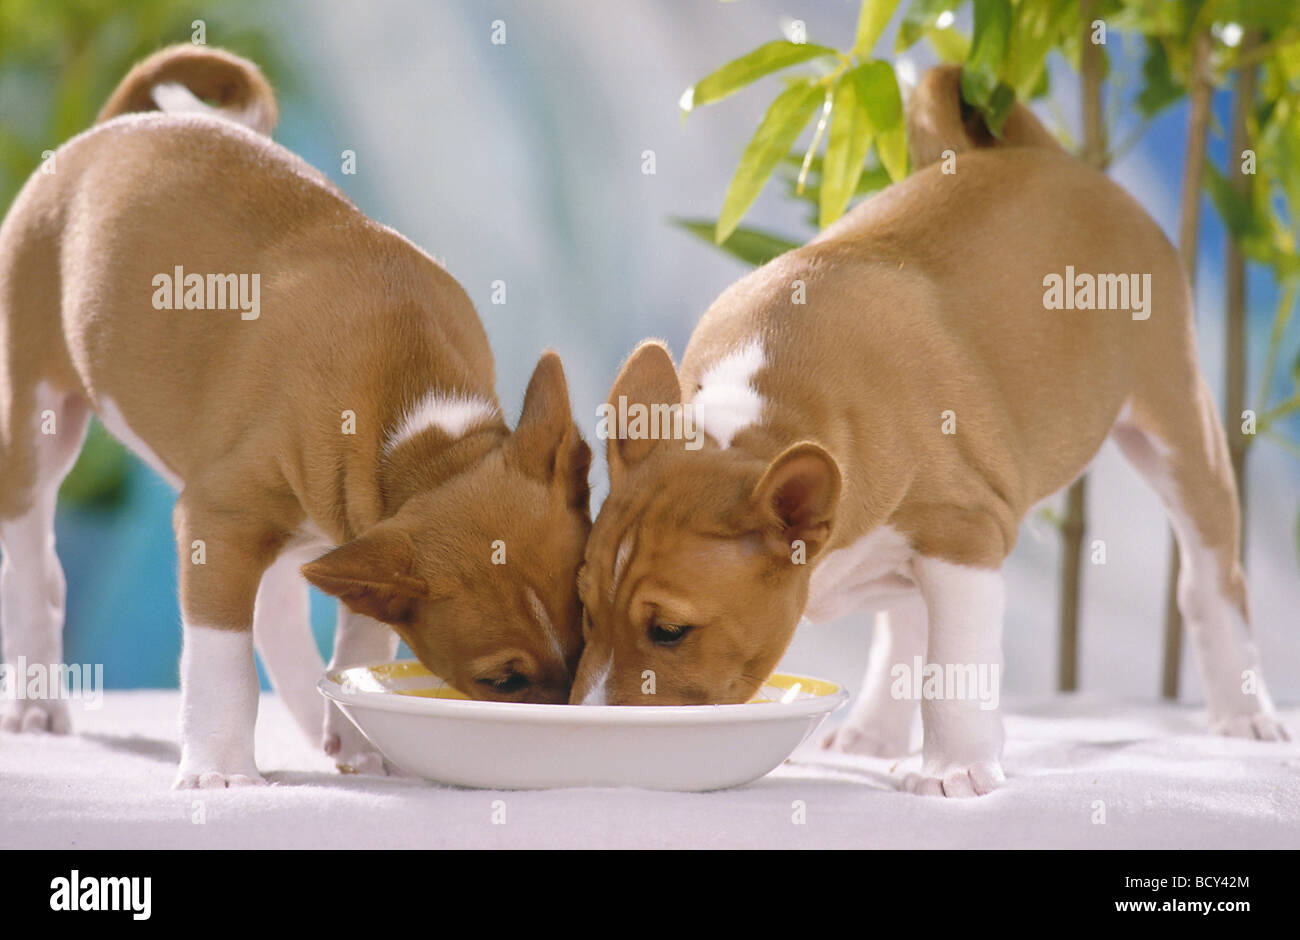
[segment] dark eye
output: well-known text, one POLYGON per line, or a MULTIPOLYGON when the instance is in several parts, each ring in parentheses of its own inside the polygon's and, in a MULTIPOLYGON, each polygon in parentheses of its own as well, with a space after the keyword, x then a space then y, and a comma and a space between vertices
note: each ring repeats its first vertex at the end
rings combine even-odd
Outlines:
POLYGON ((649 638, 654 645, 664 647, 669 647, 677 645, 693 628, 692 626, 654 623, 650 627, 648 631, 649 638))
POLYGON ((478 679, 479 683, 488 686, 498 693, 507 694, 521 690, 529 684, 527 677, 518 673, 512 673, 507 676, 493 679, 478 679))

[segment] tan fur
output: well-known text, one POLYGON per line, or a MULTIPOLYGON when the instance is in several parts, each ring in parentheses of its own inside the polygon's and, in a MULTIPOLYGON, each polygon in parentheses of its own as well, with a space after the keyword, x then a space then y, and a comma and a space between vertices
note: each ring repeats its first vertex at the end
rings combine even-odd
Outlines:
POLYGON ((104 108, 104 122, 58 149, 55 174, 34 174, 0 226, 0 520, 26 512, 37 474, 31 443, 36 423, 34 389, 43 381, 59 390, 69 415, 111 399, 131 429, 184 484, 175 511, 182 613, 188 624, 249 630, 259 578, 280 549, 307 527, 341 548, 306 567, 306 576, 359 611, 391 623, 426 664, 474 697, 563 702, 580 646, 575 574, 589 525, 586 478, 589 453, 572 421, 563 371, 554 353, 541 358, 515 433, 498 416, 456 440, 432 426, 385 454, 384 440, 410 406, 430 389, 475 396, 496 405, 493 359, 483 328, 465 291, 440 265, 397 233, 368 219, 319 172, 260 133, 210 115, 118 114, 152 106, 147 89, 158 80, 175 81, 223 105, 256 106, 267 130, 277 113, 269 87, 252 65, 219 50, 179 46, 137 65, 104 108), (188 272, 261 274, 261 317, 246 322, 237 310, 155 310, 151 278, 178 265, 188 272), (537 624, 526 594, 535 590, 558 632, 563 657, 537 624), (505 696, 486 683, 517 672, 531 682, 505 696), (192 541, 206 543, 207 565, 190 564, 192 541), (507 565, 491 564, 494 540, 505 541, 507 565), (342 434, 343 411, 355 412, 356 435, 342 434))
POLYGON ((695 452, 672 440, 632 452, 622 441, 610 441, 611 492, 593 528, 580 581, 589 621, 587 645, 572 698, 579 702, 611 660, 607 701, 632 704, 744 701, 781 658, 804 608, 811 572, 826 554, 886 525, 902 533, 916 553, 970 566, 996 568, 1013 548, 1020 522, 1033 504, 1068 485, 1095 455, 1127 402, 1132 425, 1159 438, 1173 453, 1174 481, 1219 564, 1224 590, 1245 612, 1234 483, 1215 409, 1196 363, 1189 292, 1177 253, 1141 206, 1110 180, 1066 155, 1027 111, 1018 107, 1001 142, 976 132, 961 111, 952 70, 929 73, 912 104, 913 154, 920 165, 957 150, 954 176, 931 164, 874 197, 804 246, 781 256, 733 284, 710 306, 692 336, 673 387, 671 361, 662 346, 646 343, 627 362, 610 395, 644 402, 690 401, 709 366, 753 338, 761 337, 767 358, 752 383, 765 402, 760 422, 741 431, 724 451, 711 441, 695 452), (1128 311, 1045 309, 1043 277, 1070 264, 1081 272, 1145 272, 1151 275, 1151 318, 1134 321, 1128 311), (804 455, 780 498, 761 484, 802 441, 804 455), (657 648, 646 636, 653 621, 696 626, 677 647, 657 648), (636 548, 626 560, 615 597, 610 592, 617 549, 634 533, 636 548), (640 695, 642 670, 656 670, 658 694, 640 695), (806 538, 808 564, 792 564, 791 542, 806 538), (957 434, 941 434, 942 412, 956 413, 957 434), (793 302, 797 281, 805 284, 806 305, 793 302))

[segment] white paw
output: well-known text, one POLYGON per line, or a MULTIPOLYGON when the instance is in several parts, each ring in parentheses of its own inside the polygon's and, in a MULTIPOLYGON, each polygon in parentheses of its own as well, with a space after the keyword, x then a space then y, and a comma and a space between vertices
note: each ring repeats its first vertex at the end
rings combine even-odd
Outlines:
POLYGON ((215 771, 192 772, 183 769, 179 773, 173 785, 173 789, 216 789, 266 785, 267 781, 259 773, 224 773, 215 771))
POLYGON ((391 771, 383 757, 345 716, 330 704, 332 710, 327 714, 322 745, 325 754, 333 759, 340 773, 353 774, 389 775, 391 771))
POLYGON ((33 700, 23 699, 10 701, 0 714, 0 730, 16 733, 37 733, 67 734, 71 727, 69 712, 66 702, 55 700, 33 700))
POLYGON ((823 749, 864 756, 885 758, 902 756, 908 753, 910 733, 883 732, 867 727, 845 724, 828 732, 820 742, 823 749))
POLYGON ((1291 741, 1290 736, 1286 728, 1275 715, 1263 712, 1258 712, 1251 714, 1241 714, 1211 721, 1210 732, 1217 735, 1267 741, 1291 741))
POLYGON ((364 774, 384 776, 389 775, 389 767, 380 752, 372 750, 344 751, 336 739, 332 741, 327 739, 325 743, 325 752, 334 759, 336 768, 341 774, 364 774))
POLYGON ((902 785, 903 790, 919 795, 955 798, 987 795, 1006 780, 999 761, 982 761, 966 765, 939 767, 925 766, 920 774, 908 774, 902 785))

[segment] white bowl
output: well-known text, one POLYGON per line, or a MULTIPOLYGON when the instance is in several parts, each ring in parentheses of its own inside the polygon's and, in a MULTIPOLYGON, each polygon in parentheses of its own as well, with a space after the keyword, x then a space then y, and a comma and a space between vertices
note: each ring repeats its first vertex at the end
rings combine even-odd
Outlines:
POLYGON ((654 789, 700 791, 732 787, 757 779, 781 764, 848 696, 838 685, 821 679, 774 674, 750 703, 734 705, 674 706, 583 706, 471 701, 412 659, 330 672, 317 684, 387 759, 408 774, 454 785, 493 789, 635 786, 654 789))

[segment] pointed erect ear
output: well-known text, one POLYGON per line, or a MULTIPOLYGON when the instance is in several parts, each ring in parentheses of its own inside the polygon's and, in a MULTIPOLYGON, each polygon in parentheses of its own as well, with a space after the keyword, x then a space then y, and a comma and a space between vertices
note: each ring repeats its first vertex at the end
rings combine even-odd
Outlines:
POLYGON ((607 443, 607 460, 612 484, 631 466, 646 457, 661 440, 657 438, 627 436, 623 421, 633 406, 641 406, 643 410, 654 405, 679 405, 682 400, 678 375, 670 354, 662 341, 647 340, 642 342, 625 362, 613 386, 606 407, 607 443))
POLYGON ((417 602, 429 594, 427 584, 414 574, 415 548, 408 535, 401 530, 381 525, 303 566, 300 572, 316 587, 339 598, 353 611, 393 625, 407 624, 414 619, 417 602))
POLYGON ((588 508, 589 488, 587 476, 592 455, 572 419, 567 383, 560 357, 549 349, 540 358, 528 386, 519 423, 507 444, 507 459, 525 473, 545 482, 563 484, 570 505, 584 511, 588 508))
POLYGON ((772 549, 788 556, 796 539, 804 543, 807 559, 815 556, 827 544, 841 488, 841 475, 836 461, 823 447, 811 442, 804 442, 789 447, 771 463, 754 489, 751 497, 772 549))

